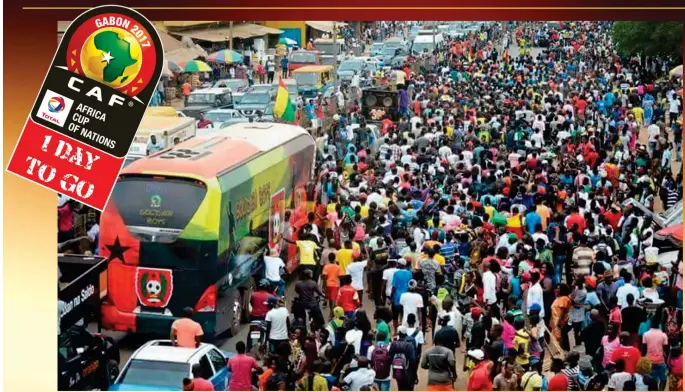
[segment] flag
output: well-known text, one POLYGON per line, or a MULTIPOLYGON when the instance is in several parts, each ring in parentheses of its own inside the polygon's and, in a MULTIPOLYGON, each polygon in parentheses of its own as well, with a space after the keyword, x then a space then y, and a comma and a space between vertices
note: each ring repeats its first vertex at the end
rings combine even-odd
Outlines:
POLYGON ((290 99, 287 88, 282 78, 281 80, 280 78, 276 98, 273 109, 274 115, 288 122, 295 122, 295 109, 290 99))

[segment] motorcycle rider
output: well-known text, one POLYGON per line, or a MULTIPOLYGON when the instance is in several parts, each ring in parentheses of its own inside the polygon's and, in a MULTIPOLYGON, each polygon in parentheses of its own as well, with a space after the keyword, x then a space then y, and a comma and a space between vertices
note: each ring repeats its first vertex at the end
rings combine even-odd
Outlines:
MULTIPOLYGON (((265 320, 266 315, 269 310, 268 304, 269 298, 276 298, 269 282, 267 279, 261 279, 257 285, 257 290, 252 293, 250 299, 250 312, 249 316, 250 322, 257 321, 261 321, 265 320)), ((252 347, 252 340, 250 334, 247 335, 246 348, 249 353, 252 347)))

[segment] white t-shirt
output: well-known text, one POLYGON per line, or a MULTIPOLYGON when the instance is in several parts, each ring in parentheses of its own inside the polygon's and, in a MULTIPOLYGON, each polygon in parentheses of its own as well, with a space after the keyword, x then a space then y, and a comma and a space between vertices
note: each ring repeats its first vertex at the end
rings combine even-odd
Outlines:
POLYGON ((360 368, 351 372, 349 375, 345 377, 343 381, 347 384, 349 384, 349 391, 359 391, 362 387, 373 384, 375 380, 376 371, 368 368, 360 368))
POLYGON ((648 127, 648 141, 651 142, 657 142, 659 137, 660 131, 659 126, 653 124, 648 127))
POLYGON ((364 261, 354 262, 348 265, 346 272, 351 276, 352 280, 351 286, 358 290, 364 290, 363 276, 364 278, 364 268, 367 266, 368 262, 367 260, 364 261))
POLYGON ((425 344, 424 334, 423 333, 420 328, 416 327, 409 328, 408 326, 407 331, 407 336, 413 336, 416 331, 419 330, 414 339, 417 345, 421 345, 425 344))
POLYGON ((418 323, 419 320, 418 313, 418 309, 424 307, 423 300, 422 296, 415 292, 404 292, 400 297, 400 303, 403 307, 403 318, 402 323, 406 325, 407 321, 408 314, 413 313, 416 317, 418 323))
POLYGON ((392 294, 392 287, 391 283, 395 273, 398 269, 394 267, 390 268, 388 268, 383 271, 383 275, 382 278, 386 283, 386 296, 390 297, 392 294))
POLYGON ((494 304, 497 300, 496 278, 493 272, 487 270, 482 276, 484 293, 483 296, 483 300, 488 304, 494 304))
POLYGON ((280 273, 280 269, 285 267, 284 263, 280 257, 264 256, 265 270, 265 279, 272 281, 280 281, 281 279, 280 273))
POLYGON ((352 329, 352 330, 347 331, 345 335, 345 341, 349 344, 355 345, 354 346, 356 355, 359 355, 360 351, 361 343, 363 336, 363 332, 360 330, 356 329, 352 329))
POLYGON ((288 309, 284 307, 280 307, 271 310, 266 314, 265 321, 271 322, 271 327, 269 335, 269 339, 278 340, 284 340, 288 339, 287 322, 289 314, 288 309))

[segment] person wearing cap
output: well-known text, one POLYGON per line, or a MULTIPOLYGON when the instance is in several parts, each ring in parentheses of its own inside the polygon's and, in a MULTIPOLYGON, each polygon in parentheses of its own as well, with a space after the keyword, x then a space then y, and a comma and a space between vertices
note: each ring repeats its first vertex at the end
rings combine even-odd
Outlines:
POLYGON ((493 391, 493 386, 490 377, 490 371, 489 366, 493 365, 489 361, 485 361, 485 353, 480 349, 475 349, 467 351, 467 356, 474 364, 468 379, 467 388, 468 391, 493 391))
POLYGON ((407 258, 402 258, 398 260, 398 270, 393 275, 391 284, 392 290, 391 297, 394 329, 397 329, 398 325, 398 321, 402 315, 403 311, 401 302, 400 301, 401 297, 409 288, 409 283, 412 278, 412 274, 408 266, 407 258))
POLYGON ((407 327, 403 325, 397 328, 397 338, 391 342, 389 350, 389 357, 394 363, 397 356, 403 356, 406 360, 406 367, 404 372, 399 372, 402 376, 398 379, 396 376, 396 372, 393 372, 393 377, 396 380, 399 391, 412 391, 414 388, 416 376, 417 362, 416 351, 414 345, 407 341, 407 327))
POLYGON ((618 288, 614 280, 614 276, 612 270, 607 270, 602 274, 603 279, 597 286, 597 294, 599 298, 602 305, 602 310, 605 314, 609 314, 612 308, 611 298, 615 298, 618 288))
POLYGON ((545 379, 542 373, 542 362, 539 358, 535 357, 531 357, 530 364, 530 370, 524 374, 521 378, 520 384, 521 390, 526 391, 541 391, 546 384, 545 379))
POLYGON ((192 319, 194 312, 193 308, 187 307, 183 309, 184 317, 178 319, 173 322, 171 326, 170 337, 171 342, 176 346, 188 348, 197 348, 201 343, 204 333, 201 325, 192 319))
POLYGON ((413 313, 416 319, 417 320, 421 320, 424 304, 423 296, 417 292, 418 282, 412 278, 408 283, 408 291, 401 295, 399 303, 402 308, 401 310, 402 314, 402 325, 407 325, 408 316, 413 313))

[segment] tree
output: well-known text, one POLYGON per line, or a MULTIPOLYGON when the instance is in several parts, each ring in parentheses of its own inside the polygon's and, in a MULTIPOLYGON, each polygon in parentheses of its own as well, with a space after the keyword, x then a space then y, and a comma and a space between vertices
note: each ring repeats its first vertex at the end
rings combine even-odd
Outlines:
POLYGON ((682 60, 683 42, 683 23, 681 22, 618 21, 613 24, 612 37, 616 49, 619 54, 623 56, 668 56, 677 61, 682 60))

